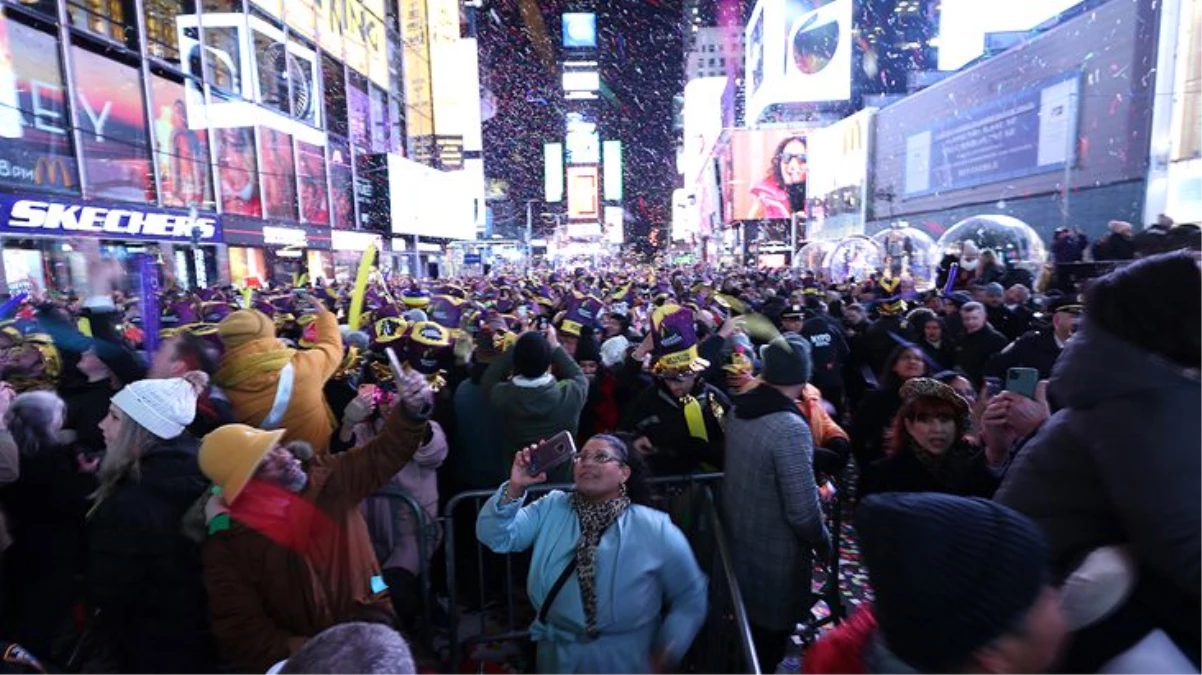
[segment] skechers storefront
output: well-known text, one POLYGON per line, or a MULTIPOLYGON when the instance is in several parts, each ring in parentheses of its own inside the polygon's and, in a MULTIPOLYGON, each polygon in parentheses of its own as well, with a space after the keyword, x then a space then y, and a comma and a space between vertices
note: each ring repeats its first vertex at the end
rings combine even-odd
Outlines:
POLYGON ((87 287, 87 260, 74 248, 78 238, 98 239, 102 254, 122 261, 134 254, 149 254, 159 261, 163 280, 175 279, 182 286, 205 286, 221 281, 224 266, 219 265, 218 244, 223 238, 218 216, 148 206, 98 201, 84 201, 53 195, 0 193, 0 243, 3 247, 3 263, 0 270, 8 289, 35 286, 63 291, 87 287))

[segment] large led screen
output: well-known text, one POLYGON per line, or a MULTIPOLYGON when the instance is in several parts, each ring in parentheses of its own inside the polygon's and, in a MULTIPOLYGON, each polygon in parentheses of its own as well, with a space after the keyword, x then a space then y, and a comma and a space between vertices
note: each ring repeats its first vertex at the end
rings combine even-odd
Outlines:
POLYGON ((592 13, 578 12, 567 12, 562 15, 563 46, 567 48, 595 48, 597 44, 596 14, 592 13))
POLYGON ((599 198, 599 176, 597 167, 568 167, 567 172, 567 189, 568 211, 569 218, 573 220, 597 220, 601 217, 599 198))
POLYGON ((792 213, 804 210, 808 161, 806 129, 772 129, 756 131, 737 131, 732 134, 731 143, 733 173, 730 183, 733 200, 733 220, 788 219, 792 213))

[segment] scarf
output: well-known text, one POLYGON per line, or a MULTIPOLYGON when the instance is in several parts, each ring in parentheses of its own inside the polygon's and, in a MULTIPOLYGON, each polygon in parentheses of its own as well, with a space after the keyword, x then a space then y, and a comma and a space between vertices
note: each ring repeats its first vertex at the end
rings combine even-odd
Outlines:
POLYGON ((572 497, 572 504, 578 515, 581 531, 576 551, 577 571, 585 617, 586 634, 591 638, 595 638, 598 634, 596 622, 596 606, 595 567, 597 546, 602 535, 625 511, 631 504, 630 499, 623 493, 620 497, 599 503, 588 502, 576 491, 572 497))

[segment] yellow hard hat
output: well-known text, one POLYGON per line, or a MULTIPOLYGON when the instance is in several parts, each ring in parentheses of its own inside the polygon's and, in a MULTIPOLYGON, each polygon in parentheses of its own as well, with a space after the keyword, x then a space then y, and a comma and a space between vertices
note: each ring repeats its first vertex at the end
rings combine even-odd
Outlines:
POLYGON ((216 429, 205 436, 198 457, 199 466, 204 475, 221 488, 226 502, 232 504, 244 488, 268 453, 277 445, 284 434, 285 430, 265 431, 243 424, 228 424, 216 429))

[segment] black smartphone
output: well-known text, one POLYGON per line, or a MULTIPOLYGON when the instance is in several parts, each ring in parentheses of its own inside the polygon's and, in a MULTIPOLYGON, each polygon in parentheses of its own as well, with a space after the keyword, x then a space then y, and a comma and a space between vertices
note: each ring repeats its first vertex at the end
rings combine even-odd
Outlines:
POLYGON ((541 316, 536 319, 535 326, 538 331, 544 331, 550 326, 548 318, 544 316, 541 316))
POLYGON ((570 460, 576 451, 574 440, 570 432, 562 431, 551 438, 539 444, 530 454, 530 461, 527 469, 528 475, 535 476, 548 471, 570 460))

